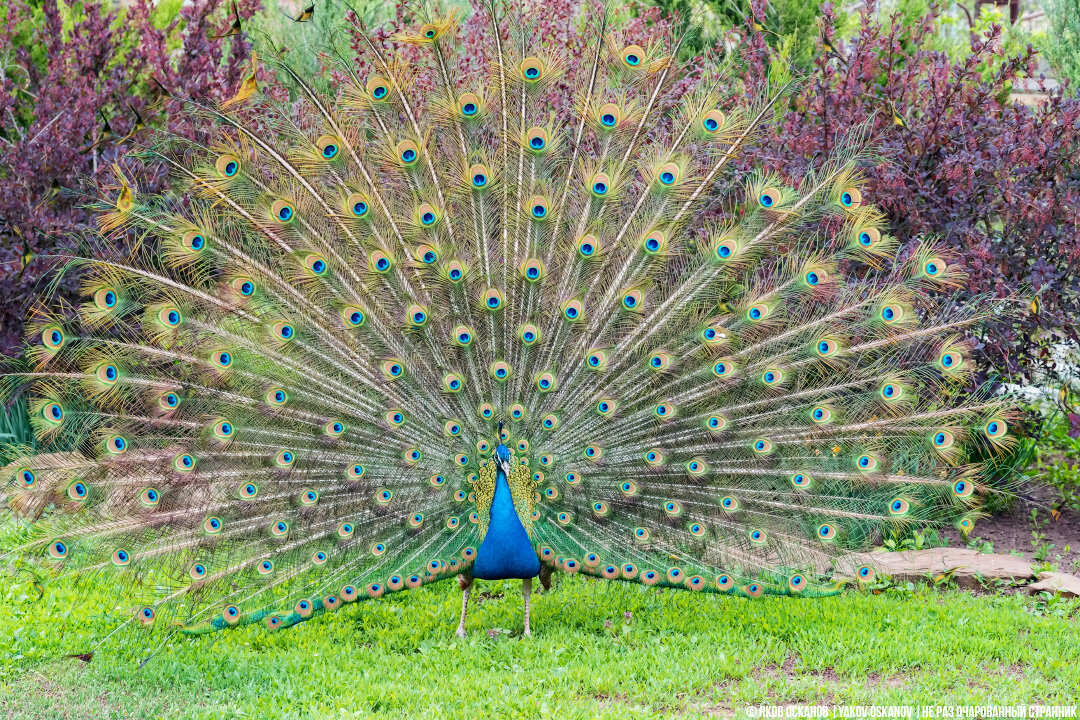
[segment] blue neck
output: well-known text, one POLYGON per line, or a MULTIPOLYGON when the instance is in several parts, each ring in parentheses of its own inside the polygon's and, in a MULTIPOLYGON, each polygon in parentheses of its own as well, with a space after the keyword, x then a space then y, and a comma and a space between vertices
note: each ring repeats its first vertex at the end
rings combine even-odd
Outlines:
POLYGON ((531 578, 539 573, 540 563, 537 555, 515 509, 510 489, 502 468, 497 470, 496 487, 490 511, 488 529, 471 570, 472 577, 486 579, 531 578))

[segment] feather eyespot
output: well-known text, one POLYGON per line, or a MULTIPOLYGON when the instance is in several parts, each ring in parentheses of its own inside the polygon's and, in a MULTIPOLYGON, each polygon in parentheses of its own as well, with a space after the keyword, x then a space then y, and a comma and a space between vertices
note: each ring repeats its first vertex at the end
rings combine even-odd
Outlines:
POLYGON ((779 190, 775 188, 765 188, 758 194, 758 202, 761 207, 765 209, 770 209, 780 204, 782 197, 779 190))
POLYGON ((43 329, 41 337, 41 343, 47 350, 54 353, 63 347, 65 340, 65 336, 62 330, 58 327, 53 326, 43 329))
POLYGON ((276 466, 282 468, 291 467, 295 461, 295 454, 290 450, 281 450, 276 455, 274 461, 276 466))
POLYGON ((567 321, 574 322, 578 322, 584 319, 584 306, 581 300, 575 298, 564 302, 561 306, 562 315, 567 321))
POLYGON ((594 258, 599 254, 601 245, 594 235, 588 234, 578 239, 578 253, 581 257, 587 259, 594 258))
POLYGON ((259 487, 253 483, 246 483, 239 486, 238 493, 241 499, 252 499, 258 495, 259 487))
POLYGON ((265 402, 271 406, 278 407, 285 405, 288 400, 288 394, 283 388, 270 388, 264 396, 265 402))
POLYGON ((458 97, 458 110, 464 117, 471 118, 476 117, 482 108, 482 104, 478 95, 471 92, 467 92, 458 97))
POLYGON ((826 406, 820 405, 812 408, 810 414, 812 421, 817 424, 827 424, 833 419, 833 412, 826 406))
POLYGON ((863 472, 871 472, 877 469, 879 464, 879 460, 874 454, 866 453, 857 457, 855 464, 858 469, 863 472))
POLYGON ((755 322, 763 321, 769 317, 771 310, 770 306, 765 303, 757 303, 749 307, 745 315, 750 321, 755 322))
POLYGON ((405 372, 404 365, 398 359, 390 359, 382 362, 382 370, 387 379, 396 379, 402 377, 405 372))
POLYGON ((341 316, 343 320, 348 327, 358 327, 363 325, 366 319, 365 313, 361 309, 354 306, 347 306, 341 309, 341 316))
POLYGON ((681 178, 681 171, 678 165, 674 163, 667 163, 661 167, 657 173, 656 178, 660 185, 664 187, 670 187, 676 185, 681 178))
POLYGON ((111 363, 105 363, 97 367, 95 374, 98 381, 104 385, 109 386, 115 385, 118 381, 120 376, 119 371, 115 365, 111 363))
POLYGON ((633 312, 641 312, 641 308, 644 297, 643 292, 639 289, 632 289, 623 294, 621 304, 624 309, 633 312))
POLYGON ((99 289, 94 293, 93 302, 96 308, 103 311, 110 311, 116 308, 119 301, 117 293, 115 289, 107 287, 99 289))
POLYGON ((460 375, 456 373, 449 373, 443 376, 443 385, 444 389, 452 393, 460 392, 464 385, 464 383, 460 375))
POLYGON ((355 480, 359 479, 364 475, 365 469, 363 465, 359 464, 353 464, 347 467, 346 476, 351 480, 355 480))
POLYGON ((544 372, 537 377, 535 383, 537 390, 542 393, 551 391, 555 388, 556 384, 555 378, 553 374, 549 372, 544 372))
POLYGON ((232 178, 238 175, 241 168, 240 162, 234 155, 224 154, 218 157, 215 162, 215 169, 223 178, 232 178))
POLYGON ((189 576, 193 580, 199 580, 206 576, 208 571, 205 565, 201 563, 194 563, 189 569, 189 576))
POLYGON ((602 416, 607 417, 613 414, 616 408, 617 404, 613 399, 601 399, 596 406, 596 413, 602 416))
POLYGON ((62 406, 55 402, 45 403, 41 410, 41 417, 48 423, 52 425, 59 425, 64 419, 65 415, 62 406))
POLYGON ((520 272, 523 278, 529 282, 535 282, 541 279, 545 273, 545 269, 543 264, 540 260, 534 259, 528 259, 520 266, 520 272))
POLYGON ((110 454, 117 455, 125 453, 128 448, 128 442, 122 435, 112 435, 105 440, 105 448, 110 454))
POLYGON ((696 457, 687 462, 685 466, 688 474, 692 476, 700 476, 709 470, 708 464, 702 459, 704 458, 696 457))
POLYGON ((722 432, 728 426, 728 421, 723 415, 715 414, 706 418, 705 425, 708 430, 714 433, 722 432))
POLYGON ((663 402, 656 405, 653 409, 653 416, 662 420, 671 420, 677 416, 677 407, 670 403, 663 402))
POLYGON ((941 369, 947 372, 952 372, 961 368, 964 364, 964 357, 962 353, 954 350, 946 350, 939 355, 938 364, 941 369))
POLYGON ((934 257, 929 259, 924 262, 922 269, 923 274, 928 278, 933 279, 938 279, 944 274, 947 268, 946 264, 939 258, 934 257))
POLYGON ((888 325, 894 324, 902 320, 905 314, 904 309, 901 305, 893 304, 886 304, 880 309, 879 314, 881 321, 888 325))
POLYGON ((525 135, 525 144, 528 149, 536 154, 542 152, 549 146, 549 138, 547 133, 543 128, 537 127, 533 127, 528 130, 525 135))
POLYGON ((492 377, 499 381, 506 381, 510 376, 512 371, 510 365, 504 361, 495 361, 489 368, 492 377))
POLYGON ((514 403, 510 409, 510 416, 513 421, 518 421, 524 418, 526 413, 525 407, 519 403, 514 403))
POLYGON ((665 455, 660 450, 652 449, 646 451, 643 456, 646 463, 651 466, 657 466, 662 465, 665 461, 665 455))
POLYGON ((970 497, 974 493, 975 487, 974 483, 965 479, 960 479, 953 483, 952 489, 955 496, 962 498, 970 497))
POLYGON ((611 181, 609 176, 604 173, 597 173, 592 178, 589 183, 590 192, 597 197, 603 197, 607 195, 611 188, 611 181))
POLYGON ((724 124, 725 120, 724 113, 716 109, 706 112, 701 121, 701 126, 704 131, 709 134, 713 134, 719 131, 724 124))
POLYGON ((369 79, 366 84, 366 90, 369 98, 374 101, 381 102, 388 99, 390 92, 389 83, 386 79, 379 76, 376 76, 369 79))
POLYGON ((740 506, 737 500, 730 496, 725 496, 720 500, 720 505, 723 510, 728 513, 733 513, 738 511, 740 506))
POLYGON ((259 574, 264 576, 272 574, 274 569, 274 563, 268 559, 263 559, 257 566, 257 570, 259 574))
POLYGON ((622 112, 618 105, 614 103, 605 103, 598 109, 596 117, 602 129, 612 129, 617 127, 621 121, 622 117, 622 112))
POLYGON ((557 415, 553 414, 548 414, 542 419, 542 423, 543 427, 547 430, 554 430, 558 425, 558 419, 557 415))
POLYGON ((417 144, 410 140, 406 140, 397 144, 396 149, 396 156, 401 164, 406 167, 410 167, 416 163, 419 157, 419 148, 417 144))
POLYGON ((183 316, 177 307, 167 306, 158 310, 157 317, 158 321, 170 328, 177 328, 183 321, 183 316))
POLYGON ((519 336, 521 340, 525 345, 530 346, 539 341, 541 337, 541 331, 536 325, 529 323, 522 326, 519 330, 519 336))
POLYGON ((181 243, 185 251, 191 254, 197 254, 202 252, 207 246, 207 242, 205 236, 199 231, 192 230, 185 233, 181 239, 181 243))
POLYGON ((462 325, 457 325, 453 331, 453 337, 455 344, 461 347, 468 347, 472 342, 474 337, 474 333, 468 326, 462 325))
POLYGON ((626 480, 622 482, 619 487, 620 491, 627 496, 632 496, 636 494, 638 490, 637 486, 634 482, 626 480))
POLYGON ((23 488, 29 488, 33 487, 37 479, 36 475, 31 468, 23 467, 16 469, 15 476, 23 488))
POLYGON ((769 440, 765 438, 760 438, 752 442, 752 447, 753 453, 760 455, 766 455, 772 452, 774 448, 773 443, 769 440))
POLYGON ((734 374, 736 369, 736 364, 732 361, 725 358, 714 363, 712 371, 715 376, 723 378, 728 377, 734 374))
POLYGON ((481 298, 481 302, 484 307, 490 311, 495 311, 500 309, 504 302, 502 294, 496 288, 491 288, 486 291, 481 298))
POLYGON ((401 410, 395 409, 391 409, 385 413, 384 418, 388 425, 395 428, 400 427, 405 421, 405 417, 401 410))
POLYGON ((891 515, 896 516, 906 515, 910 508, 909 502, 901 498, 895 498, 889 502, 888 510, 891 515))
POLYGON ((716 577, 715 584, 716 588, 722 592, 729 592, 735 588, 735 582, 729 575, 721 574, 716 577))
POLYGON ((337 138, 327 135, 323 135, 318 138, 316 142, 316 146, 322 158, 328 160, 332 160, 339 154, 340 148, 340 144, 337 138))
POLYGON ((860 247, 866 249, 874 249, 880 244, 881 238, 881 233, 877 228, 867 227, 858 231, 856 237, 857 242, 860 247))
POLYGON ((328 270, 328 266, 325 260, 320 254, 314 253, 310 253, 305 256, 303 263, 306 270, 312 275, 318 277, 324 276, 328 270))
POLYGON ((904 390, 902 386, 894 383, 885 383, 879 391, 880 397, 887 402, 895 402, 901 399, 904 395, 904 390))
POLYGON ((663 231, 655 230, 645 236, 642 242, 643 250, 649 255, 656 255, 661 253, 667 248, 667 236, 663 231))
POLYGON ((564 478, 568 484, 572 486, 576 486, 580 484, 582 480, 582 476, 578 473, 572 471, 565 474, 564 478))
POLYGON ((783 381, 784 377, 783 371, 777 368, 770 368, 765 370, 760 377, 763 384, 770 387, 778 385, 783 381))
POLYGON ((541 60, 536 57, 527 57, 520 63, 519 68, 520 76, 525 80, 529 82, 535 82, 541 79, 544 75, 545 69, 541 60))
POLYGON ((624 48, 621 53, 620 58, 624 65, 630 68, 639 68, 645 57, 645 53, 642 47, 638 45, 632 44, 624 48))
POLYGON ((428 317, 428 312, 424 307, 417 305, 412 305, 407 309, 406 314, 407 321, 412 327, 417 328, 421 327, 426 324, 428 317))
POLYGON ((299 496, 299 501, 302 506, 312 506, 316 504, 319 498, 319 494, 316 490, 308 489, 301 492, 299 496))
POLYGON ((859 208, 862 204, 862 194, 856 187, 848 187, 841 191, 839 198, 839 204, 847 210, 851 211, 859 208))
POLYGON ((765 531, 757 529, 749 530, 749 538, 752 543, 756 545, 764 545, 767 541, 768 537, 765 531))
POLYGON ((402 460, 408 465, 414 465, 420 461, 422 457, 422 454, 420 450, 416 448, 408 448, 402 454, 402 460))
POLYGON ((289 529, 289 523, 283 520, 279 520, 271 526, 271 533, 274 537, 281 538, 287 536, 289 529))
POLYGON ((547 198, 541 195, 537 195, 530 198, 527 205, 529 214, 533 220, 543 220, 548 217, 549 203, 547 198))
POLYGON ((153 608, 149 606, 145 606, 136 610, 135 616, 140 624, 145 627, 149 627, 153 625, 156 617, 156 614, 153 608))
POLYGON ((139 495, 139 501, 144 507, 151 508, 155 507, 160 503, 161 497, 161 493, 155 488, 149 487, 142 490, 139 495))
POLYGON ((369 203, 367 197, 359 193, 355 193, 348 196, 345 202, 346 211, 353 217, 358 219, 367 217, 369 210, 369 203))
POLYGON ((592 462, 597 462, 602 458, 603 450, 600 446, 594 445, 589 445, 584 448, 582 455, 588 460, 592 462))
POLYGON ((123 549, 117 549, 112 555, 112 565, 121 567, 129 564, 131 559, 130 553, 123 549))
POLYGON ((602 370, 607 366, 608 356, 606 352, 602 350, 592 350, 587 357, 587 364, 590 369, 597 370, 602 370))
POLYGON ((489 403, 482 403, 478 408, 478 413, 480 417, 486 420, 490 420, 494 415, 494 407, 489 403))
POLYGON ((955 440, 953 433, 947 430, 939 430, 930 436, 931 443, 936 450, 947 450, 954 446, 955 440))
POLYGON ((295 217, 295 210, 292 204, 285 200, 279 199, 274 202, 271 207, 271 213, 274 218, 282 224, 289 224, 295 217))
POLYGON ((1008 425, 1005 420, 998 418, 994 418, 986 422, 983 430, 985 435, 991 439, 997 439, 1005 436, 1008 432, 1008 425))

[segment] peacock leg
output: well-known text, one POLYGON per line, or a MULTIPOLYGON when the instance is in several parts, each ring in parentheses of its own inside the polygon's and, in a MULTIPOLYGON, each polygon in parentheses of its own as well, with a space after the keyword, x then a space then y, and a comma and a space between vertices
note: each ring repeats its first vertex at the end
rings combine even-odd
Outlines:
POLYGON ((541 586, 543 592, 550 591, 553 570, 550 566, 543 565, 539 573, 539 579, 541 586))
POLYGON ((462 638, 466 636, 465 624, 467 611, 467 606, 470 594, 474 581, 472 577, 465 574, 458 576, 458 583, 463 592, 463 598, 460 622, 456 632, 457 637, 462 638))
POLYGON ((530 623, 530 598, 532 586, 532 578, 527 578, 522 580, 522 593, 524 604, 524 636, 531 636, 530 623))

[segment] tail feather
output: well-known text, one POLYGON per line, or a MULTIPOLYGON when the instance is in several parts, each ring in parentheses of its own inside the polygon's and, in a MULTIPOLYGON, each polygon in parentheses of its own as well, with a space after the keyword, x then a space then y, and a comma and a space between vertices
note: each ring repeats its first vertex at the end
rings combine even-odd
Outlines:
POLYGON ((774 119, 791 85, 774 85, 744 108, 721 108, 721 68, 696 75, 679 61, 682 39, 634 38, 594 17, 580 58, 559 57, 534 40, 527 15, 507 32, 491 6, 492 45, 484 74, 459 57, 457 18, 444 16, 399 33, 395 53, 360 25, 350 27, 365 64, 333 45, 335 95, 271 51, 263 59, 291 91, 292 105, 255 93, 223 109, 188 101, 211 138, 199 143, 160 132, 140 155, 171 173, 176 193, 151 197, 125 176, 102 192, 96 250, 67 264, 82 271, 80 306, 44 300, 30 313, 26 356, 5 369, 0 396, 26 393, 40 450, 23 454, 4 470, 14 506, 39 519, 29 546, 64 577, 113 572, 132 611, 123 626, 149 630, 150 641, 256 622, 283 628, 342 605, 467 572, 488 525, 476 483, 498 441, 509 443, 532 491, 522 492, 541 562, 568 572, 724 593, 816 596, 835 592, 832 559, 908 528, 955 523, 966 533, 980 513, 979 497, 1010 482, 997 464, 1015 442, 1007 400, 969 387, 975 375, 966 339, 1000 304, 950 302, 963 269, 933 240, 920 241, 900 258, 883 214, 863 199, 858 168, 874 159, 866 126, 854 127, 827 159, 800 179, 742 169, 756 131, 774 119), (573 88, 571 109, 555 112, 545 101, 563 85, 573 88))

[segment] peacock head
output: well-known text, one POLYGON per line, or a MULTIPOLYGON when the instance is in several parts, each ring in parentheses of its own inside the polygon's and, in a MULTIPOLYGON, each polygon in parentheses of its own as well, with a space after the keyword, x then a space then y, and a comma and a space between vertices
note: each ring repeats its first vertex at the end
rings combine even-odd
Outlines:
POLYGON ((494 452, 494 457, 496 461, 508 478, 510 475, 510 462, 511 454, 510 450, 506 445, 502 430, 502 424, 500 421, 499 426, 499 442, 494 452))

